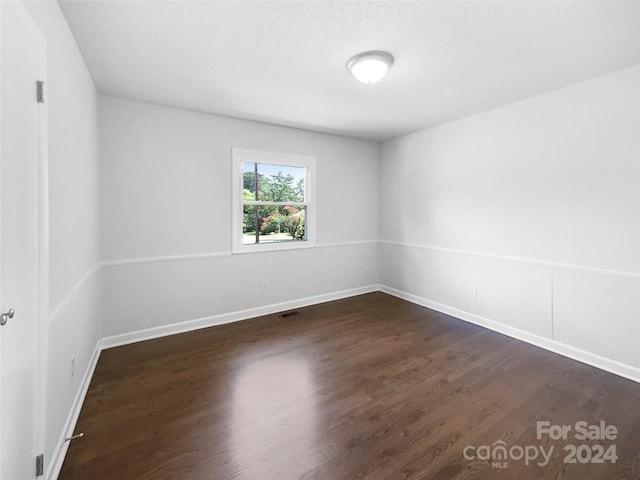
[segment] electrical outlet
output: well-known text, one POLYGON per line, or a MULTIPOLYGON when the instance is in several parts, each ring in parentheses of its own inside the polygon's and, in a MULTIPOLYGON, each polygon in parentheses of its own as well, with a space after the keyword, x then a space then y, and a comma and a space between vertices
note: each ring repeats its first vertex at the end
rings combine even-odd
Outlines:
POLYGON ((268 292, 269 288, 268 282, 267 280, 263 280, 261 285, 261 289, 262 293, 268 292))
POLYGON ((478 291, 477 287, 469 287, 469 296, 474 299, 478 299, 478 291))
POLYGON ((71 378, 74 378, 75 374, 76 364, 76 360, 75 356, 73 356, 71 357, 70 366, 70 372, 71 378))

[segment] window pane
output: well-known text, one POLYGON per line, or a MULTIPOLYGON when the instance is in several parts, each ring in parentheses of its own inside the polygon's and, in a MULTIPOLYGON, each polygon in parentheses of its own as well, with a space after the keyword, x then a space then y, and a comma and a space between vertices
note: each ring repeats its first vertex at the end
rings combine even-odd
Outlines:
POLYGON ((306 220, 306 206, 293 204, 284 206, 245 205, 243 215, 243 244, 292 242, 297 241, 305 241, 307 237, 306 220), (259 234, 256 239, 256 230, 259 234))
POLYGON ((292 166, 266 164, 262 163, 242 162, 243 180, 243 200, 253 200, 283 202, 301 202, 305 200, 305 168, 292 166), (257 185, 256 182, 256 171, 257 173, 257 185), (258 193, 256 196, 256 189, 258 193))

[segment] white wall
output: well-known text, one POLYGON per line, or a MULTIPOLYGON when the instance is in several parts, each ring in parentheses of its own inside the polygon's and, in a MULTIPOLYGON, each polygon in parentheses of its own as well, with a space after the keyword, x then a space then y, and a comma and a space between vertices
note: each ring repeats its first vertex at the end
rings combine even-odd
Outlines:
POLYGON ((50 272, 50 313, 48 335, 45 466, 50 468, 53 458, 61 447, 66 422, 97 343, 100 338, 100 278, 98 266, 100 253, 99 238, 99 172, 97 116, 97 93, 83 60, 57 2, 24 2, 46 41, 47 45, 48 72, 47 95, 49 142, 50 272), (70 361, 72 356, 76 356, 76 374, 72 380, 70 373, 70 361))
POLYGON ((100 145, 101 161, 104 336, 111 337, 148 329, 160 329, 176 323, 210 318, 249 310, 284 304, 314 297, 321 299, 347 291, 352 292, 378 283, 378 144, 300 130, 170 108, 104 96, 100 96, 100 145), (231 255, 231 151, 233 147, 317 157, 317 248, 257 254, 231 255), (269 281, 269 293, 260 293, 261 280, 269 281))
POLYGON ((640 380, 640 214, 640 65, 493 110, 383 143, 381 157, 381 282, 397 294, 600 364, 640 380), (469 298, 470 286, 478 287, 478 299, 469 298))

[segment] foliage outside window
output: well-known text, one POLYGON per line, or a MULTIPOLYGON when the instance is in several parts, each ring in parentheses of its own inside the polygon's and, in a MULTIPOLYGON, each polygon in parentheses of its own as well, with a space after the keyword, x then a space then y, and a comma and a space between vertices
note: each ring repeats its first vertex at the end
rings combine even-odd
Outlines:
POLYGON ((315 162, 314 158, 233 149, 233 175, 234 181, 233 196, 233 252, 238 253, 313 246, 314 231, 312 198, 313 188, 311 184, 315 162))

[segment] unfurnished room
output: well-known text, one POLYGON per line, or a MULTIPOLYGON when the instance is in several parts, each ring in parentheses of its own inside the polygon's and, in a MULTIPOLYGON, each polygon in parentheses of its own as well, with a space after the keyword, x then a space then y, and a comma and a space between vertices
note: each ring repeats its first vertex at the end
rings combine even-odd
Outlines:
POLYGON ((640 479, 640 1, 330 1, 0 0, 0 480, 301 480, 640 479))

